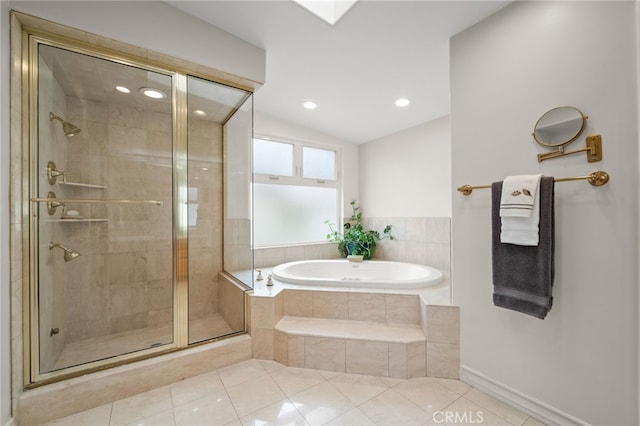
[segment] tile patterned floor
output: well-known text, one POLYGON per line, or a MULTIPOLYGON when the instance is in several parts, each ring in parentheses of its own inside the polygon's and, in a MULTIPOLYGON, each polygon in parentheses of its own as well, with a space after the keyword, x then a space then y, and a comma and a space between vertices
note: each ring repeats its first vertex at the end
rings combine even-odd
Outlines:
POLYGON ((379 425, 400 426, 423 425, 442 425, 541 426, 540 422, 513 408, 459 381, 446 379, 422 378, 407 380, 286 367, 274 361, 249 360, 213 372, 191 378, 54 421, 46 425, 109 426, 121 425, 156 426, 191 425, 198 426, 221 425, 237 426, 244 425, 262 426, 267 425, 379 425))

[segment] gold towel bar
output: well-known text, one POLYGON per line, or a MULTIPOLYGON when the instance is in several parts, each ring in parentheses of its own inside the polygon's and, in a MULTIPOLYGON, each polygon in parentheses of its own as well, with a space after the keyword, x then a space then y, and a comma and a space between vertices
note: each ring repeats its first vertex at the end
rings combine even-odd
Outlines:
MULTIPOLYGON (((606 184, 609 180, 609 174, 603 171, 596 171, 586 176, 571 177, 563 178, 556 178, 555 182, 571 181, 580 180, 587 180, 591 185, 596 186, 601 186, 606 184)), ((457 188, 458 191, 467 196, 471 194, 474 189, 483 189, 490 188, 492 185, 484 185, 478 186, 464 185, 457 188)))

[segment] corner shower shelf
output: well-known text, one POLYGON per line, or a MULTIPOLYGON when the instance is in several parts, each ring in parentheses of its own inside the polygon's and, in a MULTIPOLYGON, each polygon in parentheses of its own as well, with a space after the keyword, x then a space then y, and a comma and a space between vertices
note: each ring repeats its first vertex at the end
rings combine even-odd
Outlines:
POLYGON ((62 181, 57 183, 60 185, 64 185, 78 187, 92 188, 101 189, 106 189, 106 186, 102 185, 89 184, 76 182, 74 182, 62 181))

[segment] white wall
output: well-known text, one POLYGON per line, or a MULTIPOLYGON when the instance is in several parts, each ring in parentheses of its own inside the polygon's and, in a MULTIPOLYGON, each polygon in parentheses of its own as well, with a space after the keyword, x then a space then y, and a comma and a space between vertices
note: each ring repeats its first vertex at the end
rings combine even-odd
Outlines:
MULTIPOLYGON (((492 306, 490 199, 489 190, 477 190, 469 197, 453 194, 452 278, 454 302, 461 306, 461 360, 463 377, 564 425, 578 420, 594 424, 619 425, 638 424, 638 131, 635 2, 516 2, 472 28, 454 37, 451 42, 452 158, 453 184, 487 184, 511 174, 536 173, 559 177, 585 175, 598 168, 609 172, 613 181, 600 189, 583 182, 559 183, 556 187, 556 271, 553 308, 545 321, 492 306), (547 110, 558 105, 575 105, 589 116, 586 134, 602 134, 604 156, 601 162, 589 164, 583 154, 537 163, 536 154, 541 150, 530 136, 535 120, 547 110)), ((584 147, 584 136, 567 148, 576 149, 584 147)))
POLYGON ((0 119, 0 425, 6 425, 11 417, 11 395, 10 390, 11 380, 10 359, 10 280, 9 243, 10 239, 9 230, 9 190, 10 184, 9 161, 10 155, 9 148, 10 144, 9 133, 9 99, 10 85, 9 44, 10 35, 9 20, 9 8, 7 2, 0 2, 0 62, 0 119))
POLYGON ((266 56, 264 51, 222 30, 193 17, 166 3, 159 1, 18 1, 14 0, 9 3, 14 10, 50 20, 54 22, 168 55, 239 76, 258 82, 263 83, 265 78, 266 56))
POLYGON ((451 217, 451 211, 451 154, 449 117, 446 116, 367 143, 360 146, 360 192, 362 199, 361 206, 368 217, 451 217))
MULTIPOLYGON (((254 112, 254 134, 260 136, 282 137, 293 140, 340 147, 343 159, 343 215, 351 216, 351 212, 350 201, 359 198, 359 183, 358 179, 359 171, 358 150, 359 146, 350 142, 337 139, 333 137, 301 126, 286 122, 264 114, 254 112)), ((258 103, 259 95, 259 91, 255 95, 258 103)))

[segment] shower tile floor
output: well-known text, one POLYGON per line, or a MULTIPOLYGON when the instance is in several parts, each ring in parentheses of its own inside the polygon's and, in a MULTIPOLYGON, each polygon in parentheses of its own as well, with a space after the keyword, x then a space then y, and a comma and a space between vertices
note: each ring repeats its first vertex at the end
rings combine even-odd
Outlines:
POLYGON ((407 380, 287 367, 276 362, 252 359, 231 366, 94 408, 47 424, 88 426, 127 425, 149 426, 156 425, 228 425, 232 426, 249 425, 384 425, 397 426, 455 424, 538 426, 542 423, 476 389, 456 380, 429 378, 420 378, 407 380))
MULTIPOLYGON (((54 367, 55 370, 131 352, 137 351, 172 342, 173 331, 171 325, 160 327, 146 328, 113 334, 84 340, 67 344, 61 353, 54 367)), ((215 337, 223 336, 233 332, 221 315, 216 314, 203 318, 189 321, 190 342, 197 342, 215 337)))

